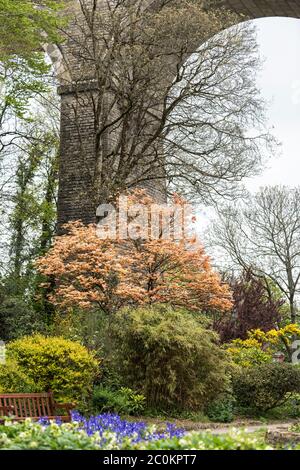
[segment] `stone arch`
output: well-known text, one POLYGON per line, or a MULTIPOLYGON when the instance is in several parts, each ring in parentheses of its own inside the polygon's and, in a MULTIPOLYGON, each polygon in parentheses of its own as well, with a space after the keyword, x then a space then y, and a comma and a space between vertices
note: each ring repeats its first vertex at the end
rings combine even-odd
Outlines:
POLYGON ((70 83, 71 77, 69 72, 65 64, 64 57, 61 49, 58 45, 54 44, 45 44, 43 47, 44 51, 49 57, 53 66, 56 78, 58 83, 61 84, 66 83, 70 83))

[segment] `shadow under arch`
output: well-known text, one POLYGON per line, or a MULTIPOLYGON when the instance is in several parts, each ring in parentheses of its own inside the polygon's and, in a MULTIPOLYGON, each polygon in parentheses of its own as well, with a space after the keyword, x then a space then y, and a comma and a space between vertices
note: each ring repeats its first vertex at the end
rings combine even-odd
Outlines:
MULTIPOLYGON (((222 7, 240 15, 244 16, 248 19, 256 19, 266 17, 277 17, 275 16, 300 18, 300 0, 204 0, 204 6, 211 8, 215 8, 222 7)), ((170 0, 149 0, 149 8, 158 8, 165 4, 170 3, 170 0)))

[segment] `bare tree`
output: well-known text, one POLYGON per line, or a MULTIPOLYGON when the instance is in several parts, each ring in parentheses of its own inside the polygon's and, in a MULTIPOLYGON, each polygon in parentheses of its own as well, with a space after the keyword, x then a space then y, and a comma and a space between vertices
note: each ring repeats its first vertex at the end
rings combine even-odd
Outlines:
MULTIPOLYGON (((221 248, 222 252, 227 254, 233 266, 251 270, 255 275, 269 279, 278 287, 288 301, 290 310, 290 317, 292 322, 296 321, 297 312, 296 303, 300 288, 299 284, 300 276, 300 188, 290 188, 283 186, 263 187, 255 196, 250 197, 246 203, 241 203, 237 206, 228 206, 219 211, 218 218, 212 225, 210 232, 212 243, 215 247, 221 248)), ((219 260, 223 258, 219 252, 219 260)))
MULTIPOLYGON (((210 202, 219 196, 236 197, 241 193, 240 183, 243 178, 259 171, 262 161, 261 144, 270 143, 270 138, 264 127, 264 105, 255 84, 255 76, 259 63, 254 27, 247 23, 225 29, 239 22, 238 17, 223 10, 206 10, 202 0, 174 0, 154 2, 150 9, 148 0, 79 0, 80 11, 75 10, 72 25, 65 33, 68 42, 61 47, 76 95, 76 100, 69 103, 75 117, 87 109, 92 109, 94 132, 94 155, 91 159, 83 143, 81 149, 82 167, 86 168, 89 180, 93 182, 91 194, 97 204, 128 187, 153 184, 153 180, 167 183, 170 191, 179 190, 187 196, 210 202), (88 77, 93 84, 92 91, 83 95, 81 85, 88 77)), ((81 133, 87 132, 78 125, 79 142, 81 133)))

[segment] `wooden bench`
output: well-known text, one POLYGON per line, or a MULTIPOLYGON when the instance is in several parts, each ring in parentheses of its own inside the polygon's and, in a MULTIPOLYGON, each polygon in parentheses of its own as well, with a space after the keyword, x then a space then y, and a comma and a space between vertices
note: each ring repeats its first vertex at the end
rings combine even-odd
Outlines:
POLYGON ((74 407, 74 404, 68 403, 61 404, 54 401, 53 394, 51 391, 46 393, 26 393, 4 394, 0 394, 0 419, 6 417, 12 417, 17 421, 21 421, 27 418, 35 420, 45 417, 51 420, 56 419, 60 419, 65 422, 69 422, 71 419, 71 411, 74 407), (62 415, 62 416, 56 413, 60 410, 65 411, 66 414, 62 415))

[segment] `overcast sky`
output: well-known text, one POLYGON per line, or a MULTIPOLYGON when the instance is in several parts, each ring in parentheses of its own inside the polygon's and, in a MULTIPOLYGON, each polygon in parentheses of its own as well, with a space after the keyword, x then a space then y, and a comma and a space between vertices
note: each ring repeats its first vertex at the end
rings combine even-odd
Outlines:
POLYGON ((263 69, 259 82, 263 95, 270 103, 269 114, 269 125, 274 126, 273 133, 282 144, 280 155, 269 161, 267 170, 260 176, 250 181, 247 185, 251 191, 257 190, 259 186, 266 184, 285 184, 293 186, 299 184, 300 160, 299 144, 300 136, 300 20, 283 18, 266 18, 254 21, 258 29, 258 40, 262 56, 265 60, 263 69))
MULTIPOLYGON (((264 18, 254 21, 257 27, 258 41, 263 62, 262 71, 258 81, 262 95, 269 104, 268 110, 269 126, 273 128, 272 133, 282 145, 277 155, 272 156, 268 162, 265 171, 259 176, 246 180, 246 187, 252 192, 256 192, 260 186, 280 184, 293 186, 300 185, 300 151, 299 147, 300 139, 300 20, 284 18, 264 18)), ((198 208, 197 213, 197 231, 201 236, 209 224, 210 219, 214 217, 214 211, 210 208, 198 208)))

